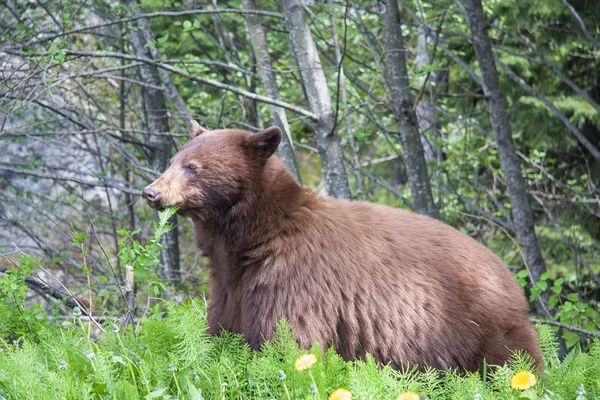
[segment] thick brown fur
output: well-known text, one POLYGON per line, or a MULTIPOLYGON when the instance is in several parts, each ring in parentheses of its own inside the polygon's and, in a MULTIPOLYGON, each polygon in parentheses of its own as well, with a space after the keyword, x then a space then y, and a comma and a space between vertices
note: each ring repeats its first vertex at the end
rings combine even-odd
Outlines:
POLYGON ((400 368, 416 364, 445 369, 456 367, 472 371, 480 368, 484 358, 488 364, 503 365, 513 350, 526 350, 541 365, 541 358, 534 330, 529 322, 524 295, 504 265, 490 250, 450 226, 422 215, 371 203, 320 198, 312 192, 297 185, 292 176, 273 154, 282 135, 276 127, 256 134, 237 130, 203 131, 187 143, 173 159, 170 168, 150 187, 161 195, 148 201, 155 207, 176 206, 194 221, 200 248, 211 258, 211 293, 208 313, 209 331, 216 334, 223 330, 242 333, 252 348, 258 349, 264 340, 272 337, 275 325, 282 318, 289 319, 299 345, 307 348, 316 340, 325 348, 331 345, 347 360, 363 357, 367 351, 379 361, 400 368))

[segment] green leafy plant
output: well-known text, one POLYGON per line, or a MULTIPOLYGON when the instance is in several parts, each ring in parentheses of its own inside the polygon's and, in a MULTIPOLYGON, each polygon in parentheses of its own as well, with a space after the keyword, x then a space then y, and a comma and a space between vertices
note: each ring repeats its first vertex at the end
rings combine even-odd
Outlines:
MULTIPOLYGON (((568 291, 563 277, 552 279, 552 273, 546 271, 540 278, 531 288, 530 293, 531 302, 545 291, 549 289, 550 294, 548 300, 548 307, 556 310, 555 319, 559 322, 565 325, 579 327, 591 331, 596 331, 600 326, 600 312, 595 302, 588 302, 582 301, 580 293, 575 291, 568 291)), ((572 332, 564 329, 563 334, 567 347, 572 348, 580 343, 580 338, 572 332)), ((517 279, 522 288, 527 285, 528 270, 522 270, 517 273, 517 279)))
POLYGON ((163 210, 158 213, 158 221, 154 221, 154 232, 153 237, 149 239, 147 245, 143 245, 133 237, 140 232, 137 230, 130 232, 125 229, 118 230, 117 233, 121 236, 118 241, 120 248, 118 255, 120 262, 124 265, 131 265, 134 270, 136 282, 146 282, 149 286, 149 292, 157 296, 165 287, 156 273, 157 267, 160 267, 160 252, 163 247, 160 241, 163 235, 169 231, 171 227, 169 223, 170 218, 178 211, 174 208, 169 207, 163 210))
POLYGON ((33 267, 38 261, 30 255, 24 255, 18 258, 18 263, 0 274, 0 338, 4 343, 9 342, 19 342, 22 340, 36 338, 39 333, 44 331, 47 320, 47 315, 44 311, 42 306, 36 303, 30 304, 26 303, 27 287, 25 281, 30 275, 33 267))

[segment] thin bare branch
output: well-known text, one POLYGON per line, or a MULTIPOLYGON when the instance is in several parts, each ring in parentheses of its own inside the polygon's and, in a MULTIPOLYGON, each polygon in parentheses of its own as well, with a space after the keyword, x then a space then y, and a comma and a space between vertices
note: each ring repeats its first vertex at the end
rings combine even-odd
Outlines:
POLYGON ((103 180, 97 179, 92 179, 84 177, 71 177, 61 176, 57 174, 53 174, 36 170, 28 170, 16 168, 6 165, 0 165, 0 171, 5 171, 27 176, 31 176, 53 180, 70 182, 90 186, 101 186, 106 183, 108 187, 124 192, 137 195, 141 194, 141 189, 135 189, 127 186, 121 182, 104 178, 103 180))
POLYGON ((154 60, 147 58, 127 54, 112 52, 96 52, 72 50, 65 50, 65 54, 90 57, 105 57, 120 58, 135 61, 141 61, 169 71, 191 80, 202 83, 232 92, 246 97, 252 99, 284 108, 310 118, 315 121, 318 120, 318 115, 304 109, 283 101, 274 99, 244 90, 231 85, 220 82, 212 79, 193 76, 189 73, 158 60, 154 60))
POLYGON ((569 325, 564 324, 556 321, 547 320, 543 320, 535 318, 530 318, 531 321, 535 323, 545 324, 559 327, 588 337, 595 338, 600 338, 600 334, 576 327, 569 325))
POLYGON ((561 0, 562 2, 567 8, 573 16, 577 21, 585 37, 596 47, 600 48, 600 42, 599 42, 590 34, 585 25, 584 22, 575 9, 567 0, 561 0))
POLYGON ((573 135, 590 153, 595 159, 600 159, 600 152, 585 136, 577 127, 573 125, 565 115, 551 102, 544 96, 542 94, 535 90, 523 79, 517 75, 495 55, 495 60, 508 75, 515 82, 525 90, 529 94, 537 98, 549 108, 569 130, 573 135))
POLYGON ((176 17, 211 14, 253 14, 266 16, 283 19, 283 15, 277 12, 261 10, 247 10, 226 8, 228 9, 200 9, 181 11, 161 11, 149 13, 141 13, 134 16, 108 21, 102 23, 75 28, 58 33, 34 39, 26 44, 30 46, 34 44, 46 42, 53 40, 59 37, 70 35, 76 33, 81 33, 92 30, 101 28, 125 23, 126 24, 143 18, 148 19, 163 16, 176 17))

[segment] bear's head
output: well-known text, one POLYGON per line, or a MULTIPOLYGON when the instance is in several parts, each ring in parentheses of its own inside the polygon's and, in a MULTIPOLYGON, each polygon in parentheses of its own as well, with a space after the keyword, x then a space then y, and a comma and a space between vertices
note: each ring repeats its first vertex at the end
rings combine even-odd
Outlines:
POLYGON ((200 217, 209 212, 212 214, 226 212, 234 206, 257 183, 268 159, 273 155, 281 140, 281 130, 277 127, 271 127, 255 134, 241 130, 219 130, 209 131, 203 128, 195 121, 191 121, 190 139, 170 161, 170 166, 159 178, 143 190, 142 196, 152 208, 162 209, 169 206, 176 207, 183 213, 192 213, 200 217))

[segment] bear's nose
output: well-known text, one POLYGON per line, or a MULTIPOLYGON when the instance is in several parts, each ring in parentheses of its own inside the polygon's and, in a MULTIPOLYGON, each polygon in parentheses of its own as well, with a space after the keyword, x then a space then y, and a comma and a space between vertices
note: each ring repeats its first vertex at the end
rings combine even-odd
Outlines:
POLYGON ((152 206, 157 206, 160 200, 160 193, 153 188, 151 187, 147 187, 143 189, 142 193, 142 197, 152 206))

